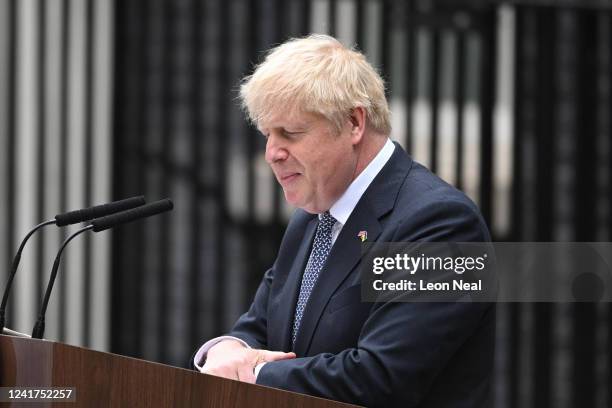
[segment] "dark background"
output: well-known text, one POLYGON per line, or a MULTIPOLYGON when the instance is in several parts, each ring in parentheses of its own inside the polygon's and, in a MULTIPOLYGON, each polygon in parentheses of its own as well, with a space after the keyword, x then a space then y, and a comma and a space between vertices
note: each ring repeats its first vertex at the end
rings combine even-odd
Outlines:
MULTIPOLYGON (((326 7, 328 34, 337 34, 339 18, 354 18, 357 47, 377 54, 377 65, 389 85, 389 97, 402 99, 408 108, 419 98, 431 107, 426 161, 434 172, 442 165, 439 153, 440 107, 444 98, 460 109, 470 103, 480 110, 475 198, 498 241, 610 240, 610 100, 612 37, 612 13, 603 2, 378 1, 378 14, 372 15, 371 2, 355 1, 355 15, 341 15, 341 2, 277 1, 127 1, 117 2, 115 125, 115 196, 122 197, 138 193, 174 197, 178 207, 172 217, 132 227, 115 236, 115 249, 113 319, 122 334, 113 337, 113 351, 179 365, 204 340, 223 333, 248 305, 261 276, 273 260, 287 217, 277 185, 268 189, 270 210, 257 212, 263 182, 257 172, 261 165, 262 139, 245 122, 235 102, 237 83, 270 46, 310 31, 313 7, 326 7), (515 100, 511 107, 512 141, 501 154, 513 161, 506 210, 510 225, 502 231, 492 225, 497 204, 495 190, 495 154, 494 103, 497 97, 500 8, 502 3, 514 13, 514 76, 511 80, 515 100), (450 46, 442 40, 451 36, 450 46)), ((561 304, 500 304, 497 352, 496 387, 498 406, 573 407, 611 406, 610 367, 610 306, 585 303, 561 304)), ((463 188, 472 163, 464 163, 464 115, 456 115, 455 185, 463 188)), ((405 135, 394 134, 410 153, 416 137, 412 123, 416 115, 408 114, 405 135)))
MULTIPOLYGON (((183 366, 201 342, 225 332, 248 305, 263 273, 271 264, 291 212, 263 159, 263 138, 247 123, 236 101, 238 83, 273 45, 312 32, 326 32, 362 49, 386 80, 393 114, 393 139, 399 141, 415 158, 470 195, 481 209, 496 241, 611 241, 612 67, 612 3, 605 0, 512 1, 288 0, 109 0, 113 10, 109 36, 112 40, 110 145, 110 199, 143 194, 150 201, 169 196, 176 202, 173 213, 117 229, 112 236, 111 285, 108 289, 108 349, 113 352, 183 366)), ((495 383, 496 407, 612 407, 611 367, 612 309, 609 303, 514 303, 498 305, 495 383)), ((17 123, 20 67, 18 63, 22 16, 28 13, 23 4, 35 4, 42 16, 57 8, 65 21, 82 11, 84 32, 73 23, 62 25, 61 83, 55 103, 62 107, 64 122, 72 116, 70 85, 75 81, 68 61, 79 37, 83 38, 84 151, 82 206, 97 203, 91 181, 97 168, 90 163, 98 158, 91 101, 101 91, 91 85, 101 69, 95 51, 100 37, 102 0, 1 0, 0 9, 8 46, 0 41, 0 67, 8 78, 0 93, 6 100, 6 121, 0 130, 8 135, 0 141, 2 208, 2 260, 15 249, 23 221, 14 219, 24 200, 12 198, 19 189, 21 131, 17 123)), ((92 326, 101 316, 89 300, 97 289, 91 267, 101 250, 92 239, 82 248, 82 271, 63 270, 59 280, 58 309, 68 313, 74 307, 60 295, 71 288, 63 282, 81 271, 84 281, 81 344, 92 347, 97 339, 92 326)), ((58 207, 63 210, 77 205, 69 200, 71 167, 63 163, 58 207)), ((33 203, 32 219, 44 218, 50 203, 41 198, 33 203)), ((41 158, 49 147, 45 125, 36 129, 41 158)), ((71 321, 60 318, 56 340, 67 341, 71 321)), ((41 78, 52 56, 40 46, 41 78)), ((48 163, 37 167, 39 197, 45 197, 41 181, 48 163)), ((40 260, 45 249, 43 242, 33 246, 40 260)), ((43 283, 42 261, 38 261, 37 283, 43 283)), ((62 132, 62 149, 71 143, 62 132)), ((40 44, 48 42, 41 27, 40 44)), ((9 322, 17 313, 11 304, 9 322)), ((35 95, 46 96, 43 87, 35 95)))

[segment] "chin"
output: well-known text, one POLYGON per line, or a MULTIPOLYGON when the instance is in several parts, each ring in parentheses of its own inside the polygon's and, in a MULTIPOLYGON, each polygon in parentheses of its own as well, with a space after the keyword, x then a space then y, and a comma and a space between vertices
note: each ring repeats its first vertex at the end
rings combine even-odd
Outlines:
POLYGON ((311 201, 307 201, 308 198, 313 198, 302 195, 297 192, 288 192, 285 190, 283 190, 286 202, 292 207, 299 208, 311 214, 318 214, 327 210, 325 209, 321 209, 311 201))
POLYGON ((324 212, 328 210, 330 208, 321 208, 318 206, 311 204, 305 204, 303 205, 296 205, 296 207, 298 207, 307 212, 311 214, 319 214, 324 212))
POLYGON ((299 208, 309 213, 314 214, 318 213, 318 211, 310 205, 306 203, 298 197, 294 195, 292 195, 285 193, 285 199, 290 206, 297 208, 299 208))
POLYGON ((316 215, 322 212, 323 211, 318 211, 312 208, 308 207, 299 207, 303 210, 310 214, 315 215, 316 215))
POLYGON ((303 204, 303 202, 297 194, 293 193, 289 193, 285 191, 284 190, 284 194, 286 202, 290 205, 297 208, 303 208, 301 204, 303 204))

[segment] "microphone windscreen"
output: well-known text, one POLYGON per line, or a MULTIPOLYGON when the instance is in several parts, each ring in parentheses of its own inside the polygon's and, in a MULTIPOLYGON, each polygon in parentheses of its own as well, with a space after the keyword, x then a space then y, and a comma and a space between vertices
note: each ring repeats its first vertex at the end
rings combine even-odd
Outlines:
POLYGON ((93 226, 93 232, 99 232, 111 228, 118 225, 134 221, 143 218, 159 214, 173 209, 173 202, 169 199, 165 199, 121 212, 103 217, 94 219, 91 223, 93 226))
POLYGON ((72 211, 56 215, 55 218, 57 226, 63 226, 82 222, 106 216, 141 206, 145 204, 145 200, 143 196, 139 196, 95 206, 84 209, 72 211))

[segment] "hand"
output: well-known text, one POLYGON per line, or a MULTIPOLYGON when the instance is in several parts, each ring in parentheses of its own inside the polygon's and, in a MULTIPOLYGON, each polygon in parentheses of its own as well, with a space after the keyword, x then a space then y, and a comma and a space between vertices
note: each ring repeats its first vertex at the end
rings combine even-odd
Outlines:
POLYGON ((247 348, 237 341, 233 340, 224 340, 214 346, 208 351, 206 362, 201 371, 203 373, 250 383, 255 383, 254 368, 261 363, 295 358, 297 356, 292 352, 288 353, 282 352, 247 348))

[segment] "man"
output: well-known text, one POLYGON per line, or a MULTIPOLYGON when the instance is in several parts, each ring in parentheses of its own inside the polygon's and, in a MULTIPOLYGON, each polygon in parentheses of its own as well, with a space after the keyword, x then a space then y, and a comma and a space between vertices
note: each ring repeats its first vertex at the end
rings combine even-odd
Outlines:
POLYGON ((205 343, 196 354, 193 364, 205 373, 368 406, 488 407, 492 366, 495 310, 489 303, 361 302, 360 274, 361 244, 365 231, 368 242, 467 241, 490 241, 488 230, 474 203, 410 158, 400 146, 390 141, 390 121, 383 81, 362 54, 346 48, 333 38, 316 34, 306 38, 291 40, 273 49, 241 86, 241 99, 250 118, 266 138, 265 158, 283 189, 286 200, 298 209, 290 220, 273 266, 266 272, 248 312, 241 316, 229 334, 205 343))

